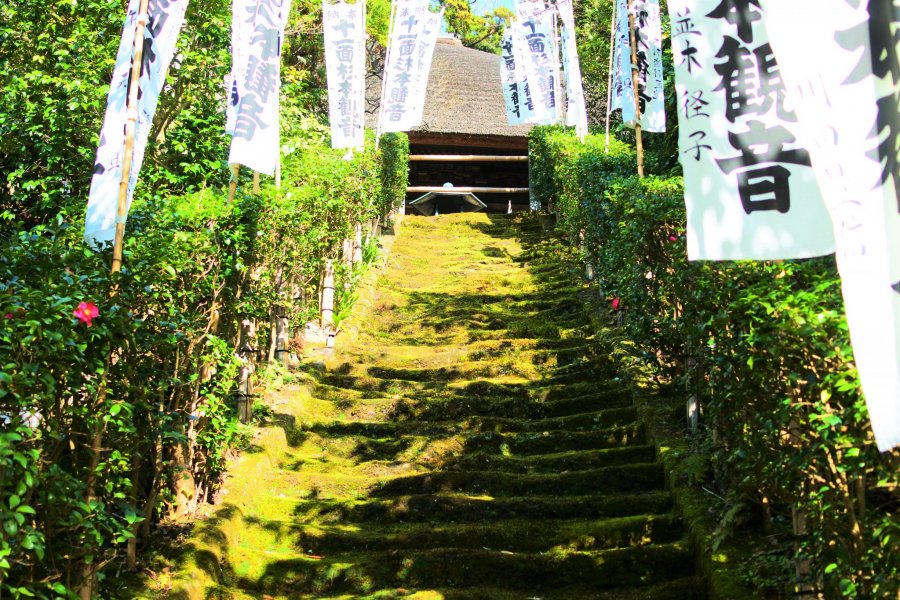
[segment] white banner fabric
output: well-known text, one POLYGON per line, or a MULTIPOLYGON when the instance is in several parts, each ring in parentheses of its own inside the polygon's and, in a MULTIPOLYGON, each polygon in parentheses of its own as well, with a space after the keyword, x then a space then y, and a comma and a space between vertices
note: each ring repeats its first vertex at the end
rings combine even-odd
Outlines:
MULTIPOLYGON (((647 0, 634 2, 639 89, 639 99, 641 115, 640 122, 643 132, 664 132, 666 128, 664 94, 664 73, 662 61, 662 37, 659 0, 647 0)), ((632 109, 630 123, 634 122, 634 113, 632 109)))
POLYGON ((241 94, 239 87, 244 84, 247 65, 247 53, 253 33, 253 24, 256 16, 259 0, 232 0, 232 35, 231 39, 232 67, 227 84, 229 89, 226 107, 226 134, 233 136, 237 119, 237 110, 241 94))
POLYGON ((613 82, 613 90, 610 110, 623 109, 624 106, 632 107, 630 111, 633 119, 634 112, 633 108, 635 104, 632 77, 632 70, 627 0, 616 0, 616 21, 614 53, 613 82))
POLYGON ((240 164, 265 175, 273 175, 279 159, 280 139, 278 112, 278 96, 280 89, 281 42, 290 8, 290 0, 259 0, 254 14, 233 16, 253 23, 249 46, 242 53, 246 58, 246 68, 236 73, 244 79, 237 87, 239 93, 234 130, 229 157, 229 164, 240 164))
POLYGON ((843 0, 794 0, 790 2, 764 0, 766 25, 789 100, 799 118, 798 136, 808 148, 833 221, 837 260, 854 354, 878 447, 882 452, 900 445, 900 207, 898 203, 898 143, 900 135, 897 101, 900 90, 900 65, 897 61, 897 42, 891 31, 899 25, 891 13, 892 4, 871 0, 855 8, 843 0))
POLYGON ((641 117, 637 122, 632 71, 629 18, 626 0, 618 0, 614 57, 615 65, 612 110, 622 109, 622 122, 633 129, 638 121, 644 132, 664 132, 666 128, 664 94, 664 74, 662 62, 662 38, 659 0, 634 1, 633 8, 635 19, 635 31, 639 97, 641 117))
MULTIPOLYGON (((139 6, 139 0, 131 0, 128 7, 109 92, 106 111, 100 137, 88 201, 84 239, 95 248, 114 240, 118 200, 124 154, 127 99, 139 6)), ((169 66, 174 55, 177 39, 183 23, 188 0, 149 0, 148 21, 145 28, 133 153, 127 191, 127 204, 129 209, 142 164, 148 136, 169 66)))
MULTIPOLYGON (((420 102, 424 108, 424 99, 430 67, 430 62, 420 65, 420 56, 423 50, 426 27, 432 20, 428 0, 392 0, 393 13, 390 36, 384 74, 384 94, 381 101, 379 128, 381 132, 394 132, 407 131, 421 124, 420 102), (417 98, 418 93, 422 95, 421 99, 417 98)), ((424 53, 433 52, 433 47, 424 53)))
POLYGON ((558 54, 554 31, 556 12, 551 10, 545 10, 542 3, 535 3, 524 0, 516 3, 516 20, 512 22, 513 42, 515 50, 522 56, 521 60, 527 80, 535 114, 530 122, 538 124, 550 124, 558 122, 560 114, 558 108, 558 94, 559 72, 556 58, 558 54))
POLYGON ((563 58, 563 68, 565 75, 567 101, 566 124, 575 127, 577 135, 582 139, 588 134, 588 121, 579 60, 577 49, 575 23, 573 11, 572 0, 561 0, 556 5, 562 24, 560 37, 561 41, 563 58))
POLYGON ((416 74, 415 87, 411 109, 411 120, 417 125, 421 124, 424 114, 424 108, 427 91, 427 87, 435 46, 443 22, 444 8, 437 12, 425 11, 422 23, 422 32, 419 38, 415 54, 416 66, 416 74))
POLYGON ((678 105, 680 159, 684 173, 688 256, 690 260, 777 259, 813 257, 834 252, 831 220, 823 202, 807 151, 796 142, 796 117, 785 103, 783 86, 755 0, 734 5, 728 0, 669 0, 678 105))
POLYGON ((365 63, 365 8, 364 0, 351 4, 340 2, 333 4, 323 0, 323 23, 331 134, 331 148, 353 148, 362 149, 364 145, 364 129, 365 91, 364 85, 365 63))
POLYGON ((533 116, 533 109, 524 72, 517 60, 514 50, 512 33, 508 29, 501 40, 501 84, 503 89, 508 121, 509 125, 516 125, 528 123, 533 116))

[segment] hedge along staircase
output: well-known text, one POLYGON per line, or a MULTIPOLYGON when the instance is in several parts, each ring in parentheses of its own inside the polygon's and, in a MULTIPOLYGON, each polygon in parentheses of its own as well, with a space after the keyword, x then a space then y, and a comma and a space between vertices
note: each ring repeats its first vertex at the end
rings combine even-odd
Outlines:
POLYGON ((566 248, 542 235, 540 222, 530 217, 488 216, 480 213, 405 220, 385 270, 363 299, 333 359, 318 373, 312 396, 292 385, 271 396, 278 418, 258 434, 255 448, 237 463, 221 508, 193 531, 175 581, 154 583, 168 597, 255 598, 583 599, 701 599, 707 597, 665 486, 664 475, 605 347, 593 341, 578 298, 583 286, 566 248))

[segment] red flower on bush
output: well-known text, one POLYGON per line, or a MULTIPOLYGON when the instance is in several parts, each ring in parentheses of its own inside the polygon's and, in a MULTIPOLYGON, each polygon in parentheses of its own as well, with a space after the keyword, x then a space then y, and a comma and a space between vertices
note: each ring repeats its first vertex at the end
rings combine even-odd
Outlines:
POLYGON ((614 297, 612 300, 611 304, 612 306, 612 310, 617 311, 619 310, 620 303, 620 299, 618 297, 614 297))
POLYGON ((674 235, 670 235, 668 239, 669 239, 670 242, 675 242, 677 239, 678 238, 674 235))
POLYGON ((14 317, 12 313, 7 313, 4 315, 4 319, 13 319, 14 317))
POLYGON ((75 310, 73 314, 76 318, 85 323, 88 327, 92 326, 92 319, 99 315, 99 308, 90 301, 88 302, 81 302, 75 310))

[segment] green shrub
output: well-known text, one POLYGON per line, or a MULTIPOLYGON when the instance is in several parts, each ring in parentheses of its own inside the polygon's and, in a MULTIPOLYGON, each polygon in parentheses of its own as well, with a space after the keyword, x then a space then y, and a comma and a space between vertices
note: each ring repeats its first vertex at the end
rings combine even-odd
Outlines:
MULTIPOLYGON (((109 276, 110 248, 97 254, 83 245, 81 220, 61 214, 53 223, 23 231, 10 240, 0 262, 0 352, 5 358, 0 374, 0 418, 6 423, 0 443, 0 525, 5 529, 0 548, 0 595, 63 595, 91 570, 86 565, 111 565, 121 558, 129 538, 146 538, 148 524, 173 511, 184 514, 209 497, 217 485, 231 448, 245 444, 247 432, 237 421, 233 397, 240 362, 236 355, 242 320, 268 323, 277 304, 297 329, 317 314, 320 277, 327 259, 340 261, 344 239, 352 237, 357 226, 381 215, 380 158, 372 146, 345 161, 342 153, 306 140, 285 160, 283 190, 264 186, 259 197, 246 193, 244 184, 230 205, 225 191, 209 188, 184 196, 137 201, 128 219, 123 272, 109 276), (92 302, 100 313, 88 324, 73 315, 80 302, 92 302)), ((359 271, 341 268, 337 282, 346 300, 340 310, 348 311, 359 271)), ((267 347, 268 327, 261 327, 259 347, 267 347)))

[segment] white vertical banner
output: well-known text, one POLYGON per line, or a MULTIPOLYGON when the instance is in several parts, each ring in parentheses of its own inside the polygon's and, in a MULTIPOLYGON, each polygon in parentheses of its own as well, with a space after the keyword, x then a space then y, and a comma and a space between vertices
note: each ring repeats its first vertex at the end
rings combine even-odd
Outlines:
POLYGON ((554 32, 556 11, 544 9, 543 3, 535 3, 528 0, 522 0, 516 3, 516 20, 512 23, 513 43, 522 58, 522 64, 527 79, 534 110, 533 123, 548 124, 556 123, 560 116, 558 105, 559 100, 557 92, 559 80, 559 75, 556 58, 558 53, 554 32))
POLYGON ((411 108, 411 121, 417 125, 421 124, 424 114, 424 108, 427 91, 427 87, 435 46, 443 21, 444 10, 442 7, 439 12, 426 11, 422 20, 422 29, 414 56, 416 72, 415 87, 413 95, 413 102, 411 108))
POLYGON ((242 51, 246 57, 246 67, 237 74, 243 78, 237 87, 240 96, 237 103, 234 130, 228 163, 244 165, 259 173, 274 175, 279 158, 280 148, 280 138, 278 114, 278 95, 280 91, 280 71, 282 38, 290 7, 290 0, 258 0, 254 14, 232 16, 252 22, 252 31, 247 48, 242 51))
POLYGON ((567 100, 566 124, 575 127, 577 135, 582 139, 588 134, 588 121, 579 60, 577 49, 575 23, 572 0, 561 0, 556 6, 562 25, 560 37, 561 41, 567 100))
POLYGON ((763 0, 767 28, 790 103, 797 110, 800 139, 807 145, 833 221, 836 252, 853 349, 877 445, 882 452, 900 445, 900 207, 898 203, 898 144, 900 133, 897 99, 900 94, 900 67, 893 29, 898 26, 891 1, 869 0, 855 7, 842 0, 794 0, 790 2, 763 0))
POLYGON ((514 50, 512 33, 508 30, 501 39, 501 84, 503 89, 508 121, 509 125, 527 124, 533 116, 533 105, 527 89, 527 80, 521 65, 517 62, 514 50))
POLYGON ((687 213, 687 243, 689 260, 780 259, 819 256, 835 251, 830 219, 820 193, 808 152, 797 142, 797 118, 786 103, 779 70, 768 41, 760 10, 754 0, 737 4, 727 0, 669 0, 678 110, 680 160, 683 167, 687 213))
MULTIPOLYGON (((638 82, 638 99, 641 113, 640 124, 644 132, 664 132, 666 128, 664 94, 664 74, 662 62, 662 38, 659 0, 635 0, 631 9, 634 15, 638 82)), ((612 110, 621 109, 623 123, 633 128, 637 122, 632 71, 630 29, 627 0, 617 0, 617 16, 615 36, 613 93, 612 110)))
MULTIPOLYGON (((107 105, 94 167, 87 209, 84 239, 94 247, 114 240, 119 192, 125 147, 125 128, 127 120, 127 98, 140 0, 130 0, 109 91, 107 105)), ((174 55, 177 39, 184 21, 188 0, 149 0, 148 19, 145 28, 133 153, 127 191, 127 204, 129 209, 142 164, 148 136, 169 66, 174 55)))
MULTIPOLYGON (((636 50, 639 87, 640 122, 643 132, 664 132, 666 128, 664 94, 664 74, 662 60, 662 37, 659 0, 634 1, 636 50)), ((633 127, 633 115, 631 121, 633 127)))
POLYGON ((433 18, 428 0, 393 0, 393 16, 384 74, 384 82, 379 121, 380 132, 393 132, 408 131, 422 123, 419 105, 423 106, 430 66, 430 60, 426 63, 420 58, 433 52, 433 45, 436 41, 437 33, 430 33, 431 49, 424 48, 423 40, 426 28, 433 18))
POLYGON ((628 4, 627 0, 616 0, 616 23, 614 37, 615 42, 613 52, 614 57, 613 76, 613 88, 611 106, 611 110, 623 109, 623 122, 634 121, 634 108, 635 104, 632 73, 631 53, 628 4), (630 119, 625 118, 630 115, 630 119))
POLYGON ((226 108, 226 123, 225 130, 227 135, 234 135, 234 130, 237 118, 237 110, 241 94, 239 87, 244 84, 247 65, 247 54, 253 32, 253 27, 259 0, 232 0, 232 17, 231 38, 232 68, 227 82, 228 94, 226 108))
POLYGON ((364 148, 364 125, 365 95, 364 83, 365 61, 365 8, 364 0, 359 0, 353 4, 342 2, 331 4, 323 0, 323 24, 329 107, 329 117, 331 128, 331 148, 364 148))

